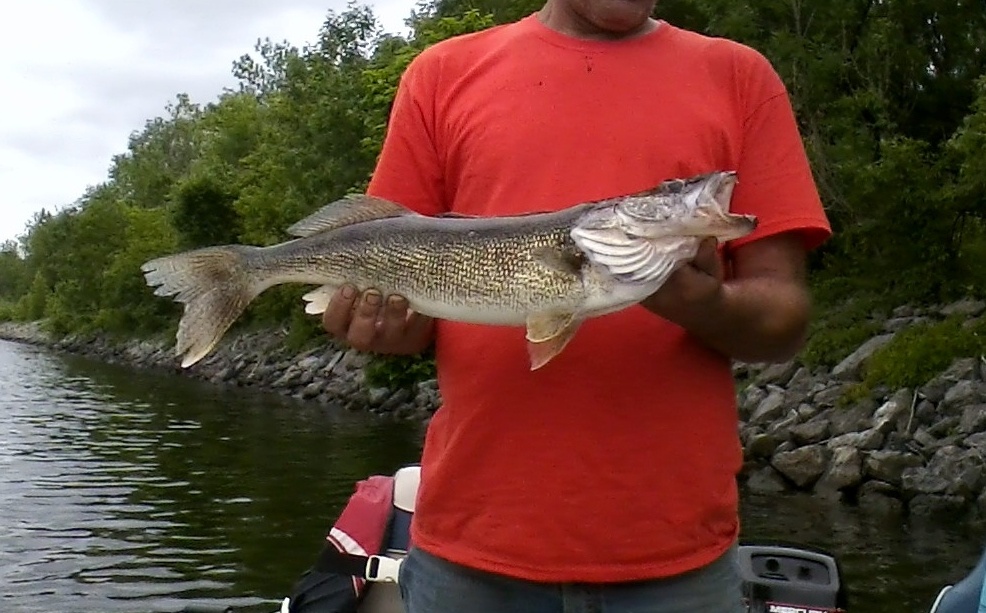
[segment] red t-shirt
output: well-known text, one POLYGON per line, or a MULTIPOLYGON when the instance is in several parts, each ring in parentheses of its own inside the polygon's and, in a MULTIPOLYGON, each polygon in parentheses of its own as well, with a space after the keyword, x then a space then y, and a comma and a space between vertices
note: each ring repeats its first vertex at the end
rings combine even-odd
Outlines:
MULTIPOLYGON (((544 368, 530 372, 523 329, 438 321, 436 345, 439 384, 444 403, 429 424, 422 460, 422 479, 412 531, 413 543, 425 551, 463 565, 531 580, 600 582, 645 579, 682 573, 710 562, 731 546, 738 533, 736 473, 742 464, 730 362, 673 324, 638 306, 585 322, 567 348, 544 368)), ((386 140, 369 192, 431 215, 446 211, 489 216, 561 208, 585 201, 643 190, 670 178, 682 178, 718 169, 739 171, 732 211, 758 215, 758 230, 738 244, 783 231, 799 230, 810 249, 830 234, 782 81, 760 54, 742 45, 689 32, 664 23, 649 35, 622 42, 583 41, 553 32, 532 16, 518 22, 446 41, 427 49, 407 69, 398 92, 386 140)))

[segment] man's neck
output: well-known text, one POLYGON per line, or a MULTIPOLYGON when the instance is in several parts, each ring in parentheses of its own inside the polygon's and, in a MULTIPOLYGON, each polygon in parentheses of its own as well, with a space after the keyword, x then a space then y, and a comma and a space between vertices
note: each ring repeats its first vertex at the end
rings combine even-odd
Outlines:
POLYGON ((625 32, 616 32, 600 28, 573 11, 553 2, 548 1, 538 13, 538 18, 545 26, 562 34, 575 38, 590 40, 626 40, 645 35, 655 30, 658 26, 658 22, 652 18, 647 19, 641 26, 633 30, 625 32))

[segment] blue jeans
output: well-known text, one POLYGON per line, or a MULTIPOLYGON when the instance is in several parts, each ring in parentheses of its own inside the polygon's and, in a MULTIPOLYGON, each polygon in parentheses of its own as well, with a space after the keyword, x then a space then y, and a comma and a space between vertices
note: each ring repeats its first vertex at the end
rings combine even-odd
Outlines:
POLYGON ((648 581, 611 584, 546 584, 529 582, 468 569, 415 549, 411 550, 400 570, 400 588, 406 613, 744 613, 740 579, 737 567, 737 550, 735 546, 722 557, 706 567, 672 578, 648 581))

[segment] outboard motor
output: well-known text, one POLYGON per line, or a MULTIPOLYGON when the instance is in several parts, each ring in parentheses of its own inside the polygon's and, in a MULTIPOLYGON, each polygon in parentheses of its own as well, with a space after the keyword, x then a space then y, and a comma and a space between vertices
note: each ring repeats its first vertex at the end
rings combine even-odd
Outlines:
POLYGON ((744 595, 749 613, 844 613, 847 609, 847 594, 841 578, 840 568, 834 556, 822 550, 791 544, 760 542, 741 542, 739 549, 739 563, 744 595))
POLYGON ((930 613, 977 613, 981 611, 986 611, 986 590, 984 590, 984 575, 986 575, 986 552, 985 550, 976 567, 963 579, 955 585, 944 587, 938 595, 933 605, 930 613))

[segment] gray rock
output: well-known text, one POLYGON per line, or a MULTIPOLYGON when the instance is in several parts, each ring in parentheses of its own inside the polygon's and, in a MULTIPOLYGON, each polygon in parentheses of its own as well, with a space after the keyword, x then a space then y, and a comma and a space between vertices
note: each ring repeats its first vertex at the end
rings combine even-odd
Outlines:
POLYGON ((380 405, 392 394, 390 389, 382 387, 376 387, 368 390, 367 399, 369 405, 375 407, 380 405))
POLYGON ((909 417, 914 395, 910 390, 902 389, 895 393, 892 397, 875 411, 872 422, 874 428, 885 435, 893 430, 904 431, 909 417))
POLYGON ((902 305, 893 309, 891 313, 893 317, 911 317, 917 314, 919 312, 911 305, 902 305))
POLYGON ((986 428, 986 403, 969 406, 964 409, 958 425, 958 431, 965 434, 983 432, 986 428))
POLYGON ((779 386, 787 386, 794 374, 798 371, 799 367, 798 363, 794 360, 785 363, 773 364, 762 371, 755 379, 755 383, 760 386, 774 385, 779 386))
POLYGON ((832 383, 825 386, 822 390, 818 391, 810 398, 814 405, 821 407, 834 407, 839 401, 845 393, 851 386, 851 384, 845 383, 832 383))
POLYGON ((823 490, 836 491, 854 487, 860 484, 863 478, 862 465, 862 455, 858 449, 851 447, 838 447, 833 452, 829 468, 816 484, 816 490, 823 490))
POLYGON ((799 421, 807 421, 818 415, 819 411, 817 407, 804 403, 798 406, 796 411, 799 421))
POLYGON ((894 317, 885 321, 883 325, 884 330, 888 332, 898 332, 914 324, 916 319, 911 317, 894 317))
POLYGON ((921 467, 907 468, 903 471, 901 480, 903 492, 908 495, 928 494, 956 496, 970 498, 979 494, 986 474, 982 458, 977 451, 948 445, 938 450, 926 466, 921 467))
POLYGON ((836 378, 845 380, 849 380, 858 378, 862 367, 869 358, 878 350, 889 343, 894 337, 894 333, 890 333, 871 338, 853 352, 832 369, 832 375, 836 378))
POLYGON ((809 393, 817 382, 807 367, 801 367, 796 371, 787 384, 787 389, 792 392, 809 393))
POLYGON ((867 453, 863 463, 864 474, 874 479, 892 484, 897 487, 901 485, 902 475, 905 469, 922 466, 924 462, 921 457, 911 453, 903 452, 878 450, 867 453))
POLYGON ((739 395, 738 406, 740 416, 744 418, 749 418, 760 404, 767 398, 767 390, 753 385, 749 385, 740 391, 739 395))
POLYGON ((829 412, 829 417, 831 425, 831 431, 833 435, 839 435, 851 432, 857 432, 868 428, 872 421, 876 406, 875 402, 871 399, 866 398, 860 401, 851 407, 843 409, 837 409, 829 412))
POLYGON ((914 517, 928 519, 940 522, 945 518, 955 517, 963 513, 967 505, 966 501, 961 496, 920 494, 913 497, 908 504, 909 513, 914 517))
POLYGON ((800 488, 810 488, 823 475, 827 467, 832 452, 824 446, 818 445, 812 445, 788 451, 777 451, 771 460, 771 465, 779 472, 800 488))
POLYGON ((769 458, 778 448, 784 440, 774 433, 755 433, 749 439, 746 446, 747 456, 753 458, 769 458))
POLYGON ((981 380, 980 360, 976 358, 957 358, 950 365, 940 376, 945 380, 956 382, 962 380, 981 380))
POLYGON ((786 490, 787 486, 782 476, 776 470, 769 466, 766 466, 752 473, 746 481, 744 485, 747 490, 754 493, 778 493, 786 490))
POLYGON ((830 424, 828 420, 820 417, 802 424, 796 425, 790 429, 790 434, 793 441, 799 445, 807 445, 822 442, 829 434, 830 424))
POLYGON ((956 315, 968 317, 975 317, 983 313, 986 308, 986 302, 970 298, 966 298, 952 303, 944 307, 940 310, 940 314, 946 317, 956 315))
POLYGON ((936 438, 940 438, 948 436, 952 434, 957 433, 960 421, 960 417, 955 415, 940 418, 931 426, 927 430, 928 434, 936 438))
POLYGON ((878 430, 872 428, 861 432, 851 432, 831 438, 827 441, 826 446, 830 449, 849 446, 862 450, 874 450, 878 449, 883 445, 884 437, 878 430))
POLYGON ((768 395, 757 407, 750 418, 750 423, 755 424, 774 421, 780 417, 785 413, 785 393, 783 389, 777 388, 771 388, 768 395))
POLYGON ((903 513, 905 507, 903 501, 898 498, 896 489, 892 484, 871 480, 861 484, 858 495, 858 505, 866 511, 884 515, 899 515, 903 513))
POLYGON ((984 388, 986 384, 980 381, 960 380, 947 390, 942 401, 945 408, 950 409, 955 409, 982 402, 984 399, 984 388))
POLYGON ((977 432, 970 435, 963 440, 963 445, 969 448, 973 448, 982 453, 986 453, 986 432, 977 432))

